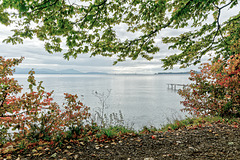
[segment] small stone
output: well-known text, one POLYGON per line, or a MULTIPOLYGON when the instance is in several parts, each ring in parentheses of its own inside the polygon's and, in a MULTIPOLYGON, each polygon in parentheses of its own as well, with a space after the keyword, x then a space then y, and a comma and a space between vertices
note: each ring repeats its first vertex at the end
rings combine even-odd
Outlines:
POLYGON ((64 150, 63 153, 68 153, 69 151, 68 150, 64 150))
POLYGON ((57 156, 57 153, 55 153, 50 156, 54 158, 57 156))
POLYGON ((150 158, 152 157, 148 158, 144 158, 144 160, 154 160, 154 158, 150 158))
POLYGON ((67 146, 68 150, 69 149, 73 148, 71 146, 67 146))
POLYGON ((13 149, 13 145, 8 145, 10 146, 6 147, 8 149, 13 149))
POLYGON ((233 142, 228 142, 228 145, 233 145, 235 143, 233 142))
POLYGON ((99 146, 95 146, 96 149, 98 150, 100 147, 99 146))
POLYGON ((179 143, 183 143, 180 141, 176 141, 176 143, 181 144, 179 143))
POLYGON ((78 155, 74 155, 74 159, 78 159, 79 156, 78 155))
POLYGON ((181 156, 181 154, 176 153, 173 155, 177 156, 181 156))
POLYGON ((81 145, 86 145, 82 142, 80 142, 81 145))
POLYGON ((34 153, 33 156, 41 156, 43 154, 41 153, 34 153))
POLYGON ((197 149, 193 147, 189 147, 189 150, 193 152, 197 152, 197 149))

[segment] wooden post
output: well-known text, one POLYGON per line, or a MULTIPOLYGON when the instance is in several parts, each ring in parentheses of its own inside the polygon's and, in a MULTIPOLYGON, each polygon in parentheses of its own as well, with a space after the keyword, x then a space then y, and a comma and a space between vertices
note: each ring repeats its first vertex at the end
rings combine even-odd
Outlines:
POLYGON ((171 89, 176 91, 177 90, 177 86, 179 86, 183 88, 184 90, 187 85, 183 84, 166 84, 168 85, 168 89, 171 88, 171 89))

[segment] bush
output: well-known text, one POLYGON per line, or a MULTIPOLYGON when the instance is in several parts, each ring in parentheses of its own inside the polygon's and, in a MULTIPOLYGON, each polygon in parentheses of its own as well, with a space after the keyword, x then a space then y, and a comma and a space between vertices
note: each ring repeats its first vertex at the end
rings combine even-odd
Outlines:
POLYGON ((34 139, 39 139, 39 138, 53 141, 57 139, 59 142, 59 137, 64 138, 67 136, 66 130, 69 128, 75 128, 78 126, 82 126, 84 122, 89 118, 90 114, 88 113, 89 109, 87 106, 83 105, 83 103, 77 100, 78 96, 66 93, 65 94, 66 103, 63 104, 62 108, 55 102, 53 102, 52 96, 53 92, 46 92, 42 85, 42 81, 37 84, 34 75, 34 71, 30 71, 28 79, 29 85, 29 92, 24 93, 20 96, 18 96, 22 89, 18 82, 14 78, 10 78, 14 71, 15 70, 11 68, 22 62, 23 58, 17 59, 5 59, 0 56, 0 77, 1 75, 0 84, 0 129, 1 133, 0 138, 0 146, 8 141, 12 139, 22 139, 26 137, 34 139), (15 130, 17 130, 13 135, 9 133, 15 130))
POLYGON ((196 82, 189 85, 184 89, 179 91, 179 93, 185 100, 181 102, 185 107, 183 110, 195 115, 209 115, 225 117, 240 117, 240 54, 236 54, 238 55, 231 56, 229 60, 226 62, 220 59, 216 62, 212 62, 212 64, 205 63, 201 69, 201 73, 197 73, 191 70, 191 75, 190 80, 196 82))

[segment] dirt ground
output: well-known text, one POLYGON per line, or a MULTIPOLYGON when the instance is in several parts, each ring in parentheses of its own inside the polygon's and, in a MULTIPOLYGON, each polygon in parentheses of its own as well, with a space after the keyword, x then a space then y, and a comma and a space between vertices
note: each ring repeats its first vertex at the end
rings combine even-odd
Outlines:
POLYGON ((161 132, 157 132, 139 135, 128 135, 117 138, 108 142, 101 143, 74 141, 66 142, 60 147, 49 148, 39 147, 35 149, 28 150, 23 153, 16 152, 11 154, 12 155, 8 158, 21 160, 46 159, 61 159, 65 160, 78 159, 112 159, 135 160, 139 159, 144 160, 167 159, 234 159, 232 160, 240 159, 240 128, 235 125, 230 125, 217 123, 215 124, 202 125, 197 127, 189 127, 173 131, 161 132))

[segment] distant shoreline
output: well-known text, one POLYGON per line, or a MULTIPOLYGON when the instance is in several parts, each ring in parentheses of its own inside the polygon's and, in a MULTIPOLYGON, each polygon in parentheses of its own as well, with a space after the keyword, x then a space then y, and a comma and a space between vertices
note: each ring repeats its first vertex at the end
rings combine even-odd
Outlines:
MULTIPOLYGON (((102 75, 112 75, 108 73, 34 73, 37 74, 49 74, 62 75, 66 75, 64 74, 69 75, 92 75, 90 74, 95 75, 93 74, 97 75, 95 74, 102 75)), ((20 73, 16 72, 13 74, 29 74, 27 73, 20 73)))
MULTIPOLYGON (((32 70, 36 73, 34 74, 47 74, 66 75, 74 75, 72 74, 81 75, 154 75, 171 74, 188 74, 191 72, 167 72, 149 73, 150 74, 144 73, 110 73, 98 71, 82 72, 74 69, 56 70, 48 69, 45 68, 41 69, 34 69, 32 70)), ((33 69, 28 68, 16 68, 14 74, 27 74, 33 69)))
POLYGON ((158 72, 160 73, 155 73, 155 75, 164 74, 190 74, 190 72, 158 72))
MULTIPOLYGON (((166 74, 170 75, 174 75, 178 74, 176 75, 183 74, 191 74, 188 72, 180 73, 176 72, 175 74, 175 72, 169 73, 163 73, 147 74, 143 74, 127 73, 118 74, 112 73, 39 73, 35 72, 35 74, 39 75, 43 74, 56 75, 168 75, 166 74)), ((27 73, 20 73, 16 72, 13 74, 29 74, 27 73)))

